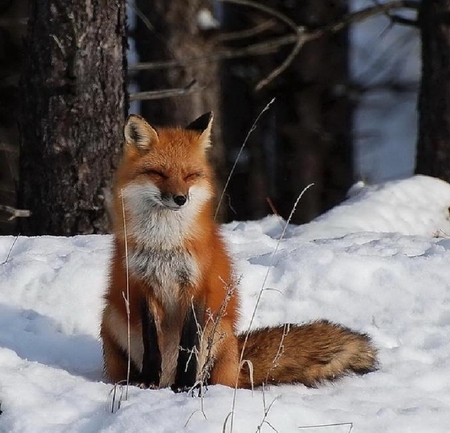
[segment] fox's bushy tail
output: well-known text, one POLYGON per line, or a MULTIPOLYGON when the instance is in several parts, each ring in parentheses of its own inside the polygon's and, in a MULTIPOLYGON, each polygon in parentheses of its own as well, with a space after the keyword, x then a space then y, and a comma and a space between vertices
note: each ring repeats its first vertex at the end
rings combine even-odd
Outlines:
MULTIPOLYGON (((249 388, 265 384, 301 383, 311 388, 323 382, 337 379, 348 373, 365 374, 377 369, 377 351, 366 334, 359 333, 337 324, 322 320, 303 325, 284 325, 273 328, 264 328, 253 331, 249 334, 244 350, 243 360, 251 361, 252 369, 245 362, 242 367, 239 379, 239 388, 249 388)), ((244 345, 245 335, 238 336, 240 354, 244 345)))

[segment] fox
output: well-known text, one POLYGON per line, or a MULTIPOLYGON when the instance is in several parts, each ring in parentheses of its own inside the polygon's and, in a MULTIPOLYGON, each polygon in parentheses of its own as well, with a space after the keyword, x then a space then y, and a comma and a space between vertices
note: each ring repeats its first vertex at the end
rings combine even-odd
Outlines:
POLYGON ((125 123, 123 154, 113 182, 111 204, 113 247, 100 329, 105 376, 114 383, 128 382, 144 388, 170 388, 176 392, 188 391, 200 386, 221 384, 229 387, 250 388, 264 385, 298 383, 310 387, 335 380, 349 373, 364 374, 378 369, 377 351, 368 335, 325 320, 302 324, 285 324, 270 328, 263 328, 240 334, 236 331, 239 318, 239 284, 234 272, 232 259, 214 216, 216 179, 209 158, 213 117, 212 113, 206 113, 185 127, 152 127, 142 116, 131 114, 125 123))

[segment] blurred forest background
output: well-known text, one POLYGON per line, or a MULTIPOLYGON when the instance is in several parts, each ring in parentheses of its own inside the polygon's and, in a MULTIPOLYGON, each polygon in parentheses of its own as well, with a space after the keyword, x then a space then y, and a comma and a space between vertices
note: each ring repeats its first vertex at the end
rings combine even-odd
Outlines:
POLYGON ((346 0, 190 0, 178 1, 156 0, 50 0, 43 2, 28 0, 0 0, 0 233, 72 235, 83 233, 105 233, 108 225, 105 205, 112 174, 120 156, 123 124, 128 111, 141 113, 153 126, 185 125, 207 111, 215 112, 214 145, 210 156, 217 170, 219 193, 235 163, 220 211, 221 220, 256 219, 273 212, 287 218, 298 195, 309 183, 314 183, 302 199, 291 222, 305 223, 344 200, 349 187, 358 179, 370 183, 409 175, 416 171, 449 180, 450 112, 450 81, 447 76, 450 63, 450 8, 444 0, 402 1, 346 0), (415 112, 419 90, 419 120, 415 112))

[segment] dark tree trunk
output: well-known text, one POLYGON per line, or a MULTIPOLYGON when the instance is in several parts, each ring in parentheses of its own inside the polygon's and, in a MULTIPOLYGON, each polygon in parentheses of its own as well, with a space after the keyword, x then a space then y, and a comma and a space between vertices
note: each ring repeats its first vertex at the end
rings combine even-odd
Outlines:
MULTIPOLYGON (((277 125, 280 135, 277 174, 277 192, 276 207, 284 217, 288 216, 297 196, 310 182, 315 184, 303 197, 295 213, 292 221, 296 223, 307 222, 344 200, 346 194, 353 181, 352 120, 352 111, 350 101, 345 89, 349 80, 348 35, 345 31, 334 35, 324 37, 306 44, 291 66, 280 79, 278 88, 277 115, 277 125)), ((313 28, 322 26, 338 19, 347 12, 346 2, 337 2, 333 0, 310 0, 282 11, 298 24, 313 28)))
POLYGON ((177 1, 157 0, 153 1, 137 0, 136 4, 140 12, 146 17, 148 21, 137 18, 135 34, 136 46, 140 62, 148 62, 166 60, 178 60, 183 66, 139 72, 137 81, 141 91, 153 91, 186 87, 192 80, 196 80, 195 91, 177 97, 143 101, 140 108, 141 114, 154 124, 159 126, 176 125, 184 126, 206 112, 214 111, 213 146, 210 152, 212 161, 218 174, 218 183, 221 184, 224 176, 224 156, 221 133, 220 86, 218 71, 218 62, 210 61, 194 65, 188 65, 195 58, 208 56, 217 49, 214 40, 215 31, 202 29, 198 24, 199 11, 211 10, 211 2, 207 0, 191 0, 177 1), (148 23, 152 24, 150 29, 148 23))
POLYGON ((416 166, 416 173, 434 176, 450 182, 450 80, 449 76, 450 54, 450 27, 449 23, 450 9, 450 1, 436 0, 422 0, 419 16, 422 44, 422 73, 418 106, 419 112, 419 124, 416 166))
MULTIPOLYGON (((270 111, 261 116, 255 129, 251 133, 241 156, 237 163, 229 183, 225 200, 229 219, 245 220, 262 218, 271 211, 266 198, 273 198, 270 189, 273 182, 274 161, 271 157, 275 146, 273 121, 275 109, 272 105, 270 111)), ((270 91, 255 92, 256 81, 260 79, 273 62, 272 58, 247 57, 232 59, 225 61, 221 71, 223 115, 224 120, 223 135, 229 166, 231 168, 250 129, 261 111, 274 95, 270 91)), ((261 17, 257 10, 239 5, 223 3, 223 22, 225 34, 232 35, 255 27, 263 21, 267 20, 267 16, 261 17)), ((270 36, 265 34, 229 41, 227 45, 232 48, 239 49, 255 43, 260 43, 270 36)))
POLYGON ((104 199, 122 143, 122 131, 125 114, 125 75, 126 21, 125 0, 78 0, 70 2, 59 0, 51 0, 43 2, 34 1, 32 5, 26 48, 27 55, 22 76, 22 92, 20 178, 20 207, 31 210, 32 216, 24 221, 21 228, 22 234, 36 234, 71 235, 83 233, 101 233, 107 231, 107 222, 104 199))
MULTIPOLYGON (((287 218, 297 197, 309 183, 315 184, 303 197, 291 221, 297 223, 306 222, 341 202, 353 181, 352 120, 352 107, 345 89, 349 80, 348 57, 348 36, 345 31, 335 35, 324 37, 304 45, 299 54, 287 69, 260 92, 252 91, 257 82, 265 77, 286 59, 293 47, 281 49, 275 55, 233 60, 228 62, 224 72, 226 87, 224 91, 225 112, 229 122, 239 127, 232 131, 224 131, 227 149, 233 147, 237 150, 255 118, 267 103, 275 96, 276 102, 260 121, 248 144, 246 152, 230 184, 231 202, 236 212, 236 219, 260 218, 271 211, 266 200, 271 199, 275 211, 287 218), (242 188, 242 183, 248 185, 247 189, 242 188)), ((267 0, 265 4, 284 14, 297 24, 313 29, 333 22, 347 12, 347 2, 331 0, 309 0, 305 2, 279 2, 267 0)), ((225 18, 228 32, 247 29, 267 21, 270 17, 252 9, 231 5, 225 7, 225 18)), ((270 37, 285 35, 290 30, 278 23, 267 32, 253 39, 244 39, 245 44, 261 42, 270 37)))
MULTIPOLYGON (((23 47, 23 38, 26 33, 26 24, 29 12, 29 0, 0 0, 0 125, 0 204, 14 208, 17 202, 16 196, 19 174, 18 160, 19 150, 19 130, 18 126, 19 110, 19 80, 24 52, 23 47)), ((11 214, 0 210, 0 234, 10 234, 14 232, 16 221, 10 220, 11 214)))

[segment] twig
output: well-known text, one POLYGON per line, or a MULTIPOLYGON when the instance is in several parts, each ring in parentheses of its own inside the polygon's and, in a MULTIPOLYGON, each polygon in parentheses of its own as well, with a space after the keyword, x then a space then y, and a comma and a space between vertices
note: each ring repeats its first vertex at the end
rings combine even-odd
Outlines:
MULTIPOLYGON (((189 417, 184 425, 184 428, 186 428, 193 416, 198 412, 199 412, 199 410, 195 410, 189 417)), ((204 412, 203 407, 202 407, 200 411, 201 411, 205 419, 206 421, 207 419, 207 418, 204 412)))
POLYGON ((165 45, 167 49, 173 57, 176 57, 173 48, 169 44, 166 37, 164 37, 159 33, 158 33, 156 29, 145 14, 141 10, 136 4, 134 0, 127 0, 127 3, 144 25, 161 43, 165 45))
POLYGON ((130 301, 129 270, 127 229, 126 219, 126 215, 124 203, 124 197, 123 190, 121 190, 121 200, 123 221, 124 235, 125 260, 126 276, 126 294, 122 292, 125 304, 127 316, 127 347, 128 351, 127 366, 127 370, 126 389, 125 400, 128 400, 128 391, 130 379, 131 365, 131 334, 130 311, 130 301))
POLYGON ((279 238, 275 249, 272 254, 270 264, 265 275, 253 312, 246 334, 246 335, 241 353, 241 357, 240 361, 242 361, 244 352, 249 336, 251 328, 253 324, 260 301, 265 288, 270 271, 274 264, 276 254, 277 254, 280 245, 285 235, 288 226, 295 212, 299 202, 303 196, 306 191, 314 185, 313 182, 307 186, 302 191, 297 198, 293 206, 290 214, 285 224, 282 232, 279 238))
POLYGON ((274 27, 275 23, 275 20, 267 20, 256 26, 249 29, 244 29, 246 30, 224 33, 217 37, 217 41, 224 42, 233 41, 233 40, 249 38, 257 35, 261 33, 274 27))
POLYGON ((348 426, 350 427, 348 431, 348 433, 349 433, 352 431, 353 427, 353 423, 351 422, 348 422, 344 423, 335 423, 327 424, 315 425, 301 426, 296 428, 301 429, 305 429, 322 428, 331 427, 344 426, 348 426))
POLYGON ((420 27, 418 20, 409 19, 398 15, 390 15, 390 19, 394 22, 393 23, 411 27, 416 28, 416 29, 420 27))
MULTIPOLYGON (((293 49, 289 55, 280 66, 275 69, 265 78, 258 83, 255 88, 256 91, 260 90, 267 85, 283 72, 287 69, 305 43, 321 37, 327 33, 337 33, 353 23, 367 19, 382 12, 386 14, 392 9, 406 7, 405 4, 415 3, 414 5, 417 10, 417 3, 408 1, 399 1, 390 3, 380 4, 371 8, 367 8, 357 12, 348 14, 337 22, 310 33, 307 33, 304 28, 298 27, 297 30, 297 40, 293 49)), ((242 2, 243 0, 220 0, 223 1, 227 1, 242 2)), ((245 0, 247 2, 250 0, 245 0)))
POLYGON ((278 362, 284 352, 284 341, 290 330, 290 324, 286 323, 283 326, 283 331, 282 335, 277 352, 273 360, 272 361, 272 365, 269 369, 266 376, 266 382, 268 382, 271 371, 278 367, 278 362))
MULTIPOLYGON (((215 358, 212 353, 215 344, 223 338, 223 335, 219 335, 218 339, 214 341, 214 338, 219 331, 220 320, 226 315, 226 311, 228 304, 234 293, 234 291, 238 283, 234 281, 228 283, 222 280, 226 291, 225 296, 215 317, 211 311, 209 313, 208 321, 212 321, 213 326, 211 332, 207 336, 206 357, 200 373, 200 382, 206 383, 215 360, 215 358)), ((207 323, 206 323, 202 334, 202 338, 205 338, 205 333, 207 329, 207 323)))
POLYGON ((263 109, 259 114, 255 120, 252 126, 247 134, 245 139, 238 153, 231 170, 220 196, 218 204, 215 212, 214 219, 216 219, 225 193, 230 181, 236 167, 238 161, 249 138, 251 134, 256 128, 258 122, 263 113, 268 110, 270 106, 275 100, 274 97, 263 109))
POLYGON ((243 6, 247 6, 252 8, 257 9, 277 19, 295 31, 296 33, 297 29, 297 25, 289 18, 284 14, 264 4, 258 3, 252 0, 219 0, 224 3, 229 3, 243 6))
POLYGON ((250 46, 237 49, 228 49, 219 51, 215 54, 193 58, 183 63, 177 60, 173 60, 137 63, 128 67, 128 71, 153 70, 166 69, 171 68, 193 66, 200 64, 214 62, 220 60, 225 60, 243 57, 263 55, 270 54, 277 51, 282 46, 295 43, 296 37, 292 35, 288 35, 271 39, 267 41, 250 45, 250 46))
POLYGON ((17 236, 15 236, 14 240, 9 250, 5 260, 0 264, 3 265, 7 263, 9 259, 13 249, 20 235, 19 233, 17 236))
MULTIPOLYGON (((392 14, 388 11, 385 11, 384 14, 391 22, 392 24, 399 23, 397 24, 402 24, 407 26, 411 26, 417 28, 419 27, 417 20, 414 20, 406 18, 396 15, 392 14)), ((372 3, 377 6, 383 5, 377 0, 372 0, 372 3)))
POLYGON ((159 35, 157 35, 156 30, 152 23, 150 21, 141 10, 135 3, 134 1, 128 1, 126 2, 136 15, 143 23, 148 30, 155 34, 159 37, 159 35))
POLYGON ((193 92, 202 90, 202 88, 195 88, 196 80, 193 80, 184 87, 180 88, 169 89, 154 91, 149 91, 132 93, 128 96, 130 101, 143 100, 151 100, 167 98, 193 93, 193 92))
POLYGON ((255 88, 256 91, 260 90, 272 81, 286 69, 297 55, 303 45, 307 40, 305 33, 305 29, 296 25, 294 21, 293 21, 285 15, 274 9, 262 4, 249 0, 220 0, 224 2, 246 6, 259 10, 268 14, 282 22, 289 27, 290 27, 296 36, 296 41, 294 46, 287 58, 265 78, 258 83, 255 88))
POLYGON ((266 197, 266 200, 273 214, 277 216, 280 216, 278 212, 273 203, 273 202, 270 197, 266 197))
POLYGON ((257 433, 261 432, 261 431, 263 424, 267 424, 268 425, 276 432, 278 431, 267 421, 267 417, 272 407, 276 400, 280 397, 279 395, 275 397, 267 408, 266 407, 264 390, 263 392, 263 400, 264 412, 264 416, 261 422, 258 426, 256 432, 257 433))
POLYGON ((30 215, 32 214, 30 210, 17 209, 10 206, 4 205, 0 205, 0 211, 4 211, 11 214, 11 217, 7 220, 11 221, 17 218, 28 217, 32 216, 30 215))
POLYGON ((120 409, 122 400, 123 400, 123 387, 121 382, 117 382, 113 387, 109 394, 112 395, 111 406, 111 413, 114 413, 120 409), (120 396, 116 397, 118 393, 118 388, 120 391, 120 396), (117 399, 117 404, 116 402, 117 399))
POLYGON ((314 39, 326 33, 335 33, 343 29, 352 24, 366 20, 382 13, 385 13, 397 9, 407 9, 418 10, 420 2, 408 0, 397 0, 365 8, 361 10, 347 14, 342 19, 318 29, 311 33, 314 39))
MULTIPOLYGON (((310 184, 304 188, 297 198, 293 206, 290 214, 285 224, 282 232, 277 242, 275 249, 272 254, 269 266, 266 273, 254 307, 253 311, 245 336, 240 355, 239 365, 241 365, 243 360, 245 350, 253 323, 265 288, 269 274, 274 264, 276 255, 286 232, 288 226, 296 210, 298 204, 306 191, 315 184, 310 184)), ((231 433, 233 430, 234 420, 234 416, 237 394, 237 389, 239 377, 239 371, 236 379, 230 416, 231 433)))

